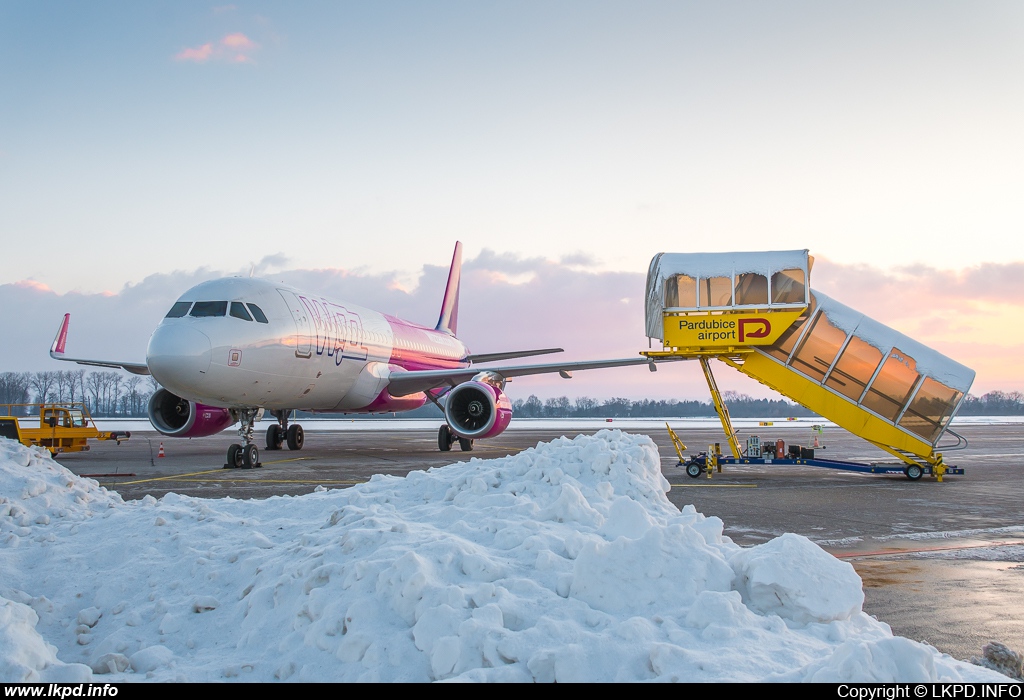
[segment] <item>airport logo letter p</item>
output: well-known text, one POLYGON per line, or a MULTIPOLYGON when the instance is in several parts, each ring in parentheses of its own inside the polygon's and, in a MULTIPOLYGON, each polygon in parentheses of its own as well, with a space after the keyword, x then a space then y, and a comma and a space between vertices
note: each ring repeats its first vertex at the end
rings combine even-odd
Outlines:
POLYGON ((743 342, 748 338, 767 338, 771 331, 771 324, 767 319, 759 318, 749 318, 745 319, 739 319, 738 323, 739 335, 739 342, 743 342), (754 327, 748 330, 748 326, 754 327))

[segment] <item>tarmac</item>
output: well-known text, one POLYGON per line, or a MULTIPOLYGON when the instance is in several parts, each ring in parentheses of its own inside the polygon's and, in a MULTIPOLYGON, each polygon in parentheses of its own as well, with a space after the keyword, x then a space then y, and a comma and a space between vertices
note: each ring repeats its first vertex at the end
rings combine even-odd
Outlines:
MULTIPOLYGON (((995 640, 1024 652, 1024 430, 1024 424, 957 427, 970 442, 965 450, 946 453, 946 462, 965 468, 965 476, 946 476, 942 484, 927 476, 915 482, 900 475, 873 475, 803 466, 755 465, 728 467, 710 478, 693 479, 684 474, 665 429, 643 429, 659 444, 664 474, 672 485, 668 498, 679 507, 692 503, 703 514, 722 518, 726 534, 740 545, 755 545, 789 531, 804 535, 853 565, 864 581, 865 611, 892 626, 894 634, 925 642, 959 659, 981 656, 982 645, 995 640)), ((131 500, 173 492, 199 497, 244 499, 306 494, 317 487, 344 488, 367 481, 375 474, 398 475, 473 458, 499 458, 534 446, 539 442, 594 431, 550 429, 534 425, 518 429, 514 426, 494 440, 476 442, 473 452, 439 452, 435 429, 348 429, 342 432, 308 430, 302 451, 261 451, 262 468, 249 470, 224 470, 226 449, 237 438, 231 430, 209 438, 179 440, 142 430, 122 445, 95 441, 90 452, 61 455, 59 461, 78 475, 95 475, 97 482, 131 500), (162 441, 166 456, 157 456, 162 441)), ((892 457, 841 429, 830 428, 816 456, 868 462, 894 462, 892 457)), ((750 434, 805 445, 813 444, 810 431, 777 425, 741 431, 741 439, 750 434)), ((693 454, 723 440, 720 429, 673 427, 693 454)))

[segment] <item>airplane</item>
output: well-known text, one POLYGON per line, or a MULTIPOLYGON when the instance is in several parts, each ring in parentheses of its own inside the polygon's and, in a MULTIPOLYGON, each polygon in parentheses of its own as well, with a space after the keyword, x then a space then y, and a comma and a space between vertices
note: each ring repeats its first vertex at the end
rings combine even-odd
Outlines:
POLYGON ((512 419, 512 406, 504 391, 508 378, 555 372, 568 379, 573 371, 644 364, 653 372, 657 366, 647 357, 539 364, 492 364, 525 357, 562 352, 561 348, 474 354, 457 338, 462 246, 456 243, 438 321, 432 328, 268 280, 234 277, 202 282, 182 294, 150 336, 145 363, 70 358, 64 355, 71 315, 66 313, 50 349, 51 358, 92 366, 120 368, 139 375, 152 375, 161 386, 150 399, 147 416, 156 430, 165 436, 189 438, 213 435, 239 422, 239 442, 228 447, 226 468, 260 467, 258 448, 254 440, 255 423, 269 410, 276 420, 266 431, 266 448, 300 450, 305 442, 302 426, 288 423, 293 410, 317 413, 387 413, 413 410, 431 401, 444 412, 445 422, 438 431, 438 449, 448 452, 457 440, 462 451, 472 450, 474 440, 492 438, 504 431, 512 419))

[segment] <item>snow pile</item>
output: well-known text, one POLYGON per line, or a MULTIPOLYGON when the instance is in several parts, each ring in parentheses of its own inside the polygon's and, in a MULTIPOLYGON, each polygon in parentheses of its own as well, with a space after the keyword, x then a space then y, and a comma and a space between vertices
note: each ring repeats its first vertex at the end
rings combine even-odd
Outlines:
POLYGON ((13 681, 102 674, 102 680, 415 681, 843 680, 872 681, 1006 680, 993 671, 957 661, 924 645, 893 637, 888 627, 863 613, 860 581, 853 570, 801 536, 791 535, 745 550, 723 535, 722 520, 670 504, 656 446, 646 437, 604 430, 593 437, 562 438, 504 459, 461 463, 400 478, 383 476, 349 489, 257 501, 205 500, 174 495, 128 503, 55 464, 44 454, 0 439, 0 680, 13 681))

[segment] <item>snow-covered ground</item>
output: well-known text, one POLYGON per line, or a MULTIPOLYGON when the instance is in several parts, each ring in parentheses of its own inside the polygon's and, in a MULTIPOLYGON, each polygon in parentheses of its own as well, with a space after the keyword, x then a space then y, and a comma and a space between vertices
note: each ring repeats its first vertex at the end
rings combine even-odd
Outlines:
POLYGON ((888 626, 862 612, 863 588, 855 571, 802 536, 788 534, 753 548, 741 548, 724 536, 722 520, 670 504, 656 446, 649 437, 609 430, 571 440, 562 438, 506 458, 465 462, 399 477, 379 476, 358 487, 256 501, 208 500, 174 495, 129 502, 53 462, 46 453, 0 438, 0 681, 211 681, 342 680, 597 681, 668 680, 703 681, 1006 681, 992 671, 955 660, 925 645, 892 635, 888 626))

